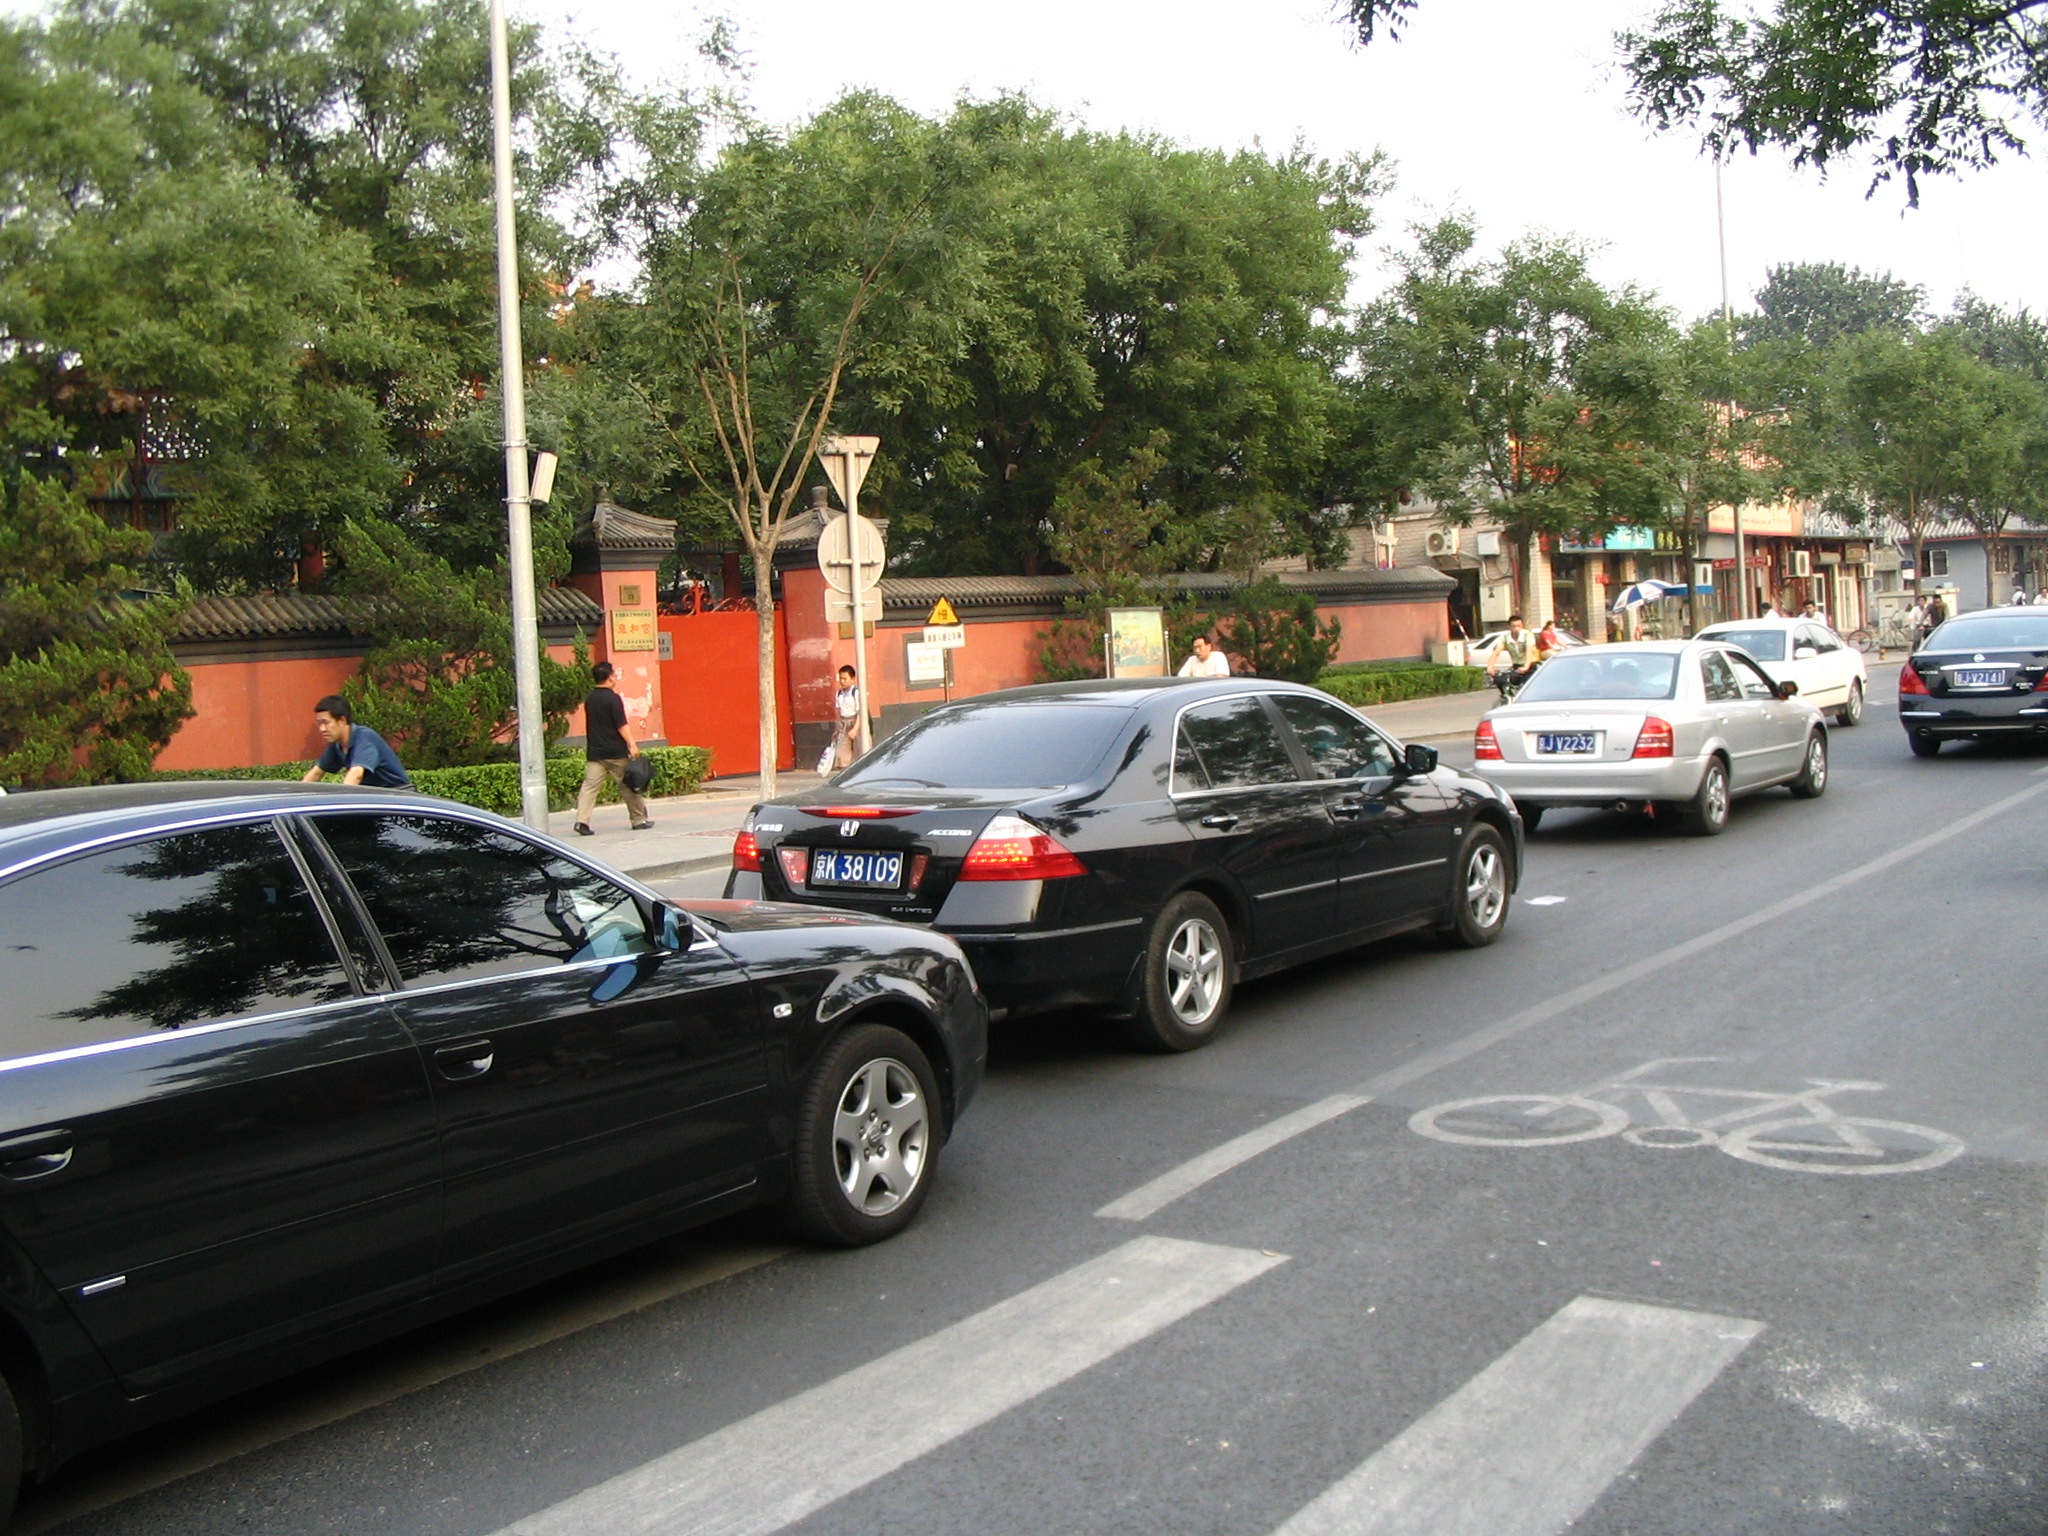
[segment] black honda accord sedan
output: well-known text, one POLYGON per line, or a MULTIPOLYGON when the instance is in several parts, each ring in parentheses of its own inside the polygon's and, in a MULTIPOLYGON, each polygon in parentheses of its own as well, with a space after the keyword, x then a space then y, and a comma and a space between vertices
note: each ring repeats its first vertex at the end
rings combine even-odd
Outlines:
POLYGON ((2007 606, 1966 613, 1939 626, 1901 667, 1899 675, 1899 715, 1911 751, 1922 758, 1937 755, 1945 740, 2002 736, 2048 737, 2048 608, 2007 606))
POLYGON ((1432 927, 1455 945, 1484 946, 1501 932, 1520 867, 1523 825, 1509 796, 1479 778, 1440 767, 1434 748, 1397 742, 1325 692, 1279 681, 1158 679, 1052 684, 997 692, 935 709, 891 736, 819 789, 756 806, 737 838, 726 894, 822 904, 931 924, 962 942, 996 1017, 1078 1005, 1107 1009, 1147 1048, 1184 1051, 1207 1042, 1224 1016, 1236 981, 1409 928, 1432 927))
POLYGON ((717 902, 678 904, 499 817, 414 794, 279 784, 161 784, 0 797, 0 1511, 18 1481, 89 1445, 232 1390, 745 1205, 780 1199, 810 1236, 838 1245, 875 1241, 906 1225, 929 1189, 933 1160, 984 1071, 987 1009, 955 942, 931 931, 855 914, 717 902))

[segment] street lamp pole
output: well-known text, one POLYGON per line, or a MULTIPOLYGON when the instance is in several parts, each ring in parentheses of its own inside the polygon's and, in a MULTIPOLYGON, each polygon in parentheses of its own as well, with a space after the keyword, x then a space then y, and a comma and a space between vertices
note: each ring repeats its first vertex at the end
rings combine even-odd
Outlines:
MULTIPOLYGON (((1725 337, 1732 361, 1734 344, 1728 273, 1721 158, 1717 149, 1714 165, 1722 317, 1725 337)), ((1739 499, 1732 504, 1738 602, 1737 618, 1751 618, 1749 580, 1742 504, 1739 499)), ((1727 429, 1729 439, 1733 439, 1736 404, 1731 392, 1727 405, 1728 412, 1727 429)))
POLYGON ((493 115, 495 211, 511 617, 522 821, 537 830, 547 830, 548 813, 539 664, 539 637, 531 521, 531 497, 525 415, 514 199, 508 30, 503 0, 490 0, 490 37, 493 115))

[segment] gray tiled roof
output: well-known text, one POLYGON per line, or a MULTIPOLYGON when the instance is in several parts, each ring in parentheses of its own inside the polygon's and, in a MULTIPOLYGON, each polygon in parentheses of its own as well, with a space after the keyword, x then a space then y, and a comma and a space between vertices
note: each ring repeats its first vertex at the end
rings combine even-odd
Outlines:
MULTIPOLYGON (((885 609, 927 608, 943 596, 958 610, 1053 604, 1084 594, 1086 587, 1074 576, 1042 576, 985 576, 934 578, 885 577, 881 584, 885 609)), ((1441 599, 1455 584, 1454 579, 1430 567, 1407 567, 1393 570, 1349 569, 1279 573, 1278 580, 1286 587, 1309 592, 1323 602, 1441 599)), ((1207 598, 1223 598, 1243 585, 1241 577, 1220 573, 1185 573, 1160 577, 1160 585, 1207 598)))
POLYGON ((571 545, 593 545, 601 549, 627 549, 671 552, 675 543, 675 523, 671 520, 630 510, 606 500, 597 502, 590 516, 577 525, 570 538, 571 545))
MULTIPOLYGON (((287 592, 246 596, 215 596, 200 598, 185 610, 173 628, 170 638, 175 641, 269 637, 344 638, 361 632, 353 617, 354 605, 332 596, 287 592)), ((602 621, 602 608, 581 590, 565 587, 550 587, 539 591, 539 621, 545 626, 582 626, 594 632, 602 621)))

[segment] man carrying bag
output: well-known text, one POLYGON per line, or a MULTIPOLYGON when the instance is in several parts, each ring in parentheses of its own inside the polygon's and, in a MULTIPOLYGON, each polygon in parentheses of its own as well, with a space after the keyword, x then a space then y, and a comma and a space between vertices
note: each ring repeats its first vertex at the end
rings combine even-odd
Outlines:
POLYGON ((630 728, 624 702, 617 692, 615 667, 609 662, 599 662, 591 668, 594 685, 584 700, 587 766, 578 797, 575 830, 579 835, 594 835, 589 823, 601 785, 607 777, 618 780, 632 830, 646 830, 653 825, 647 804, 639 791, 651 780, 651 773, 639 772, 647 767, 630 728))

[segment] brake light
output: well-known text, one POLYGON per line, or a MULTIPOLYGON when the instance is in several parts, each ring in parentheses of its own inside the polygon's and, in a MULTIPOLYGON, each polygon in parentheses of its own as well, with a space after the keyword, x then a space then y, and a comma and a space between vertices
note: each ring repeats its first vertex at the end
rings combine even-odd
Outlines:
POLYGON ((1898 690, 1901 695, 1929 695, 1929 689, 1924 679, 1919 675, 1912 661, 1908 660, 1901 666, 1898 678, 1898 690))
POLYGON ((1483 718, 1476 728, 1474 739, 1474 760, 1496 761, 1504 760, 1493 723, 1483 718))
POLYGON ((1075 855, 1043 830, 1019 817, 1005 814, 991 820, 968 852, 958 878, 962 881, 1052 879, 1084 875, 1087 871, 1075 855))
POLYGON ((2048 692, 2048 669, 2044 669, 2041 677, 2033 687, 2032 692, 2048 692))
POLYGON ((756 834, 750 829, 743 829, 736 836, 732 853, 732 867, 737 872, 759 872, 761 868, 760 851, 756 834))
POLYGON ((856 806, 838 806, 834 807, 802 807, 805 814, 828 819, 851 820, 887 819, 909 816, 917 813, 917 808, 910 807, 856 806))
POLYGON ((1673 728, 1669 722, 1659 717, 1649 715, 1643 723, 1631 753, 1631 758, 1668 758, 1674 756, 1673 728))

